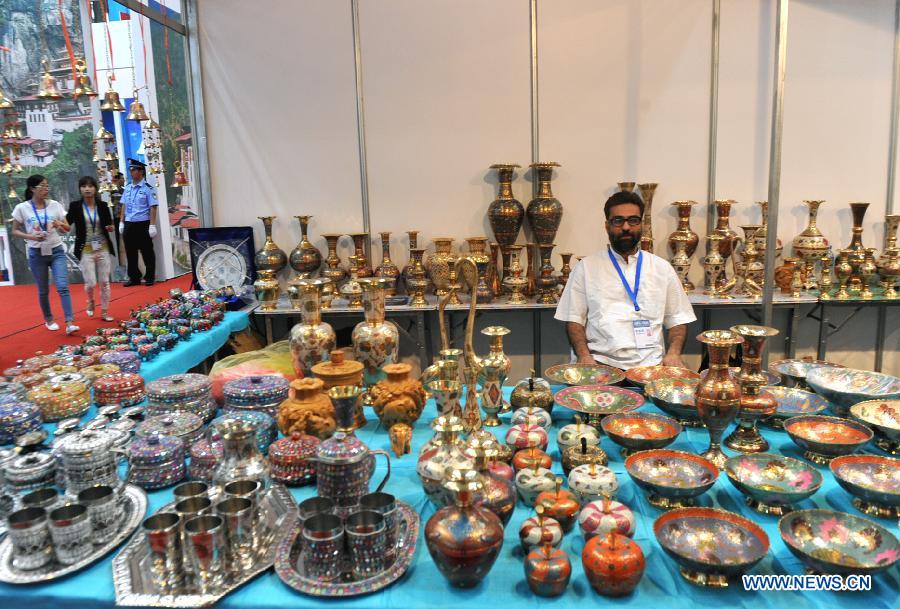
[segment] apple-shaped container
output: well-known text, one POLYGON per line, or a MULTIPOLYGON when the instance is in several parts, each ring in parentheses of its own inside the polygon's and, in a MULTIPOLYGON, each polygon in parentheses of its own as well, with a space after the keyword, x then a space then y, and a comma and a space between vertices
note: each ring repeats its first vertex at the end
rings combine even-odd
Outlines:
POLYGON ((535 502, 536 507, 541 506, 545 515, 555 519, 559 522, 564 532, 571 531, 577 519, 581 506, 576 496, 570 491, 561 488, 563 482, 562 478, 557 477, 556 482, 556 488, 551 491, 546 491, 539 494, 535 502))
POLYGON ((516 471, 533 468, 534 466, 550 469, 552 462, 551 457, 545 452, 538 448, 528 448, 516 452, 513 458, 513 466, 516 471))
POLYGON ((507 445, 515 451, 530 448, 536 447, 546 451, 548 443, 548 436, 546 430, 539 426, 526 424, 514 425, 508 430, 505 440, 507 445))
POLYGON ((571 577, 571 564, 567 554, 562 549, 552 547, 549 543, 532 550, 526 557, 524 563, 524 570, 528 586, 535 595, 543 597, 555 597, 561 595, 567 587, 571 577))
POLYGON ((511 425, 527 424, 536 425, 545 429, 549 429, 552 424, 552 419, 549 412, 539 407, 532 406, 528 406, 514 411, 511 420, 511 425))
POLYGON ((635 518, 633 512, 625 505, 608 497, 604 497, 603 499, 592 501, 584 505, 579 514, 578 523, 586 541, 596 536, 606 537, 609 532, 613 532, 630 537, 634 534, 635 526, 635 518))
POLYGON ((519 531, 519 538, 523 549, 526 553, 541 545, 548 544, 552 547, 558 547, 563 539, 563 531, 559 522, 555 519, 544 515, 544 511, 542 506, 537 506, 536 511, 536 515, 528 518, 521 525, 519 531))
POLYGON ((606 536, 596 536, 587 542, 582 552, 583 568, 589 582, 596 592, 604 596, 618 597, 630 594, 637 586, 644 573, 646 562, 640 546, 628 537, 610 531, 606 536))
POLYGON ((556 487, 556 476, 553 472, 546 468, 536 466, 530 469, 522 469, 516 475, 515 483, 518 494, 524 504, 528 506, 534 506, 538 496, 542 493, 554 490, 556 487))
POLYGON ((581 465, 573 469, 568 476, 568 486, 582 505, 589 502, 601 499, 608 496, 614 496, 618 489, 618 483, 615 473, 608 467, 592 463, 587 465, 581 465))
POLYGON ((576 416, 576 422, 567 425, 560 429, 557 435, 557 443, 561 454, 568 448, 574 446, 580 446, 582 438, 586 439, 587 444, 592 446, 600 444, 600 434, 595 428, 590 425, 582 423, 580 417, 576 416))

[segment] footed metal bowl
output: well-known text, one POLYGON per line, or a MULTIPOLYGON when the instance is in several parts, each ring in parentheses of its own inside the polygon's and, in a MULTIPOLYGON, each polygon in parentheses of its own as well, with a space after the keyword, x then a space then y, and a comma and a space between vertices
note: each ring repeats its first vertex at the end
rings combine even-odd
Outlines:
POLYGON ((785 359, 769 363, 769 371, 779 375, 784 379, 784 382, 787 387, 809 390, 806 380, 807 375, 809 371, 820 367, 827 366, 838 368, 844 368, 844 366, 821 360, 785 359))
POLYGON ((880 448, 888 453, 896 455, 900 454, 900 400, 871 400, 854 404, 850 409, 851 416, 873 429, 876 435, 875 443, 880 448))
POLYGON ((838 416, 844 417, 848 416, 850 408, 857 403, 870 400, 891 400, 900 399, 900 378, 875 372, 846 368, 819 367, 810 371, 807 376, 807 382, 814 391, 831 402, 831 409, 838 416))
POLYGON ((718 468, 710 461, 692 453, 667 449, 655 449, 635 453, 626 459, 624 468, 637 485, 648 491, 648 503, 663 510, 692 506, 696 497, 704 493, 715 484, 719 474, 718 468))
MULTIPOLYGON (((761 370, 761 373, 767 378, 766 385, 775 386, 781 385, 782 381, 781 375, 770 371, 761 370)), ((740 367, 730 367, 729 370, 731 376, 737 380, 739 376, 741 369, 740 367)), ((703 379, 706 377, 708 370, 703 370, 700 374, 700 378, 703 379)))
POLYGON ((830 468, 839 485, 850 494, 854 496, 853 505, 865 514, 886 518, 900 518, 900 460, 876 455, 850 455, 836 458, 830 462, 830 468))
POLYGON ((552 366, 546 369, 544 375, 551 383, 573 386, 582 385, 614 385, 621 382, 625 377, 624 372, 616 368, 600 364, 585 364, 571 363, 552 366))
POLYGON ((557 392, 554 399, 557 405, 587 415, 588 423, 599 429, 601 418, 607 415, 635 410, 645 403, 644 397, 635 392, 621 387, 602 385, 570 386, 557 392))
POLYGON ((855 421, 821 415, 800 415, 787 420, 784 425, 784 429, 795 443, 806 451, 803 455, 812 462, 822 465, 828 464, 833 458, 849 454, 860 448, 872 439, 874 434, 868 427, 855 421))
POLYGON ((683 380, 700 379, 700 374, 686 368, 658 365, 652 366, 642 366, 629 369, 625 374, 626 380, 641 388, 651 381, 660 380, 683 380))
POLYGON ((814 393, 797 388, 792 388, 781 386, 766 386, 761 389, 761 393, 774 397, 779 402, 775 414, 763 420, 763 422, 773 427, 781 429, 786 419, 799 415, 810 414, 818 414, 825 410, 829 404, 826 399, 814 393))
POLYGON ((654 522, 654 531, 657 541, 666 553, 678 563, 681 575, 692 583, 703 586, 723 588, 729 585, 728 580, 744 573, 756 564, 767 554, 770 545, 768 537, 761 527, 747 519, 727 511, 713 508, 694 507, 672 510, 662 515, 654 522))
POLYGON ((726 461, 724 471, 733 485, 746 496, 747 505, 761 513, 781 516, 793 510, 792 505, 813 495, 822 486, 823 478, 816 468, 800 460, 768 453, 758 453, 734 456, 726 461))
POLYGON ((695 392, 700 380, 655 380, 646 384, 644 388, 645 395, 659 408, 676 418, 682 426, 695 427, 702 427, 703 425, 698 416, 695 404, 695 392))
POLYGON ((795 511, 781 518, 778 525, 782 540, 791 552, 807 566, 807 572, 844 575, 853 574, 873 574, 888 568, 894 564, 900 556, 900 543, 892 533, 882 526, 868 519, 833 510, 812 509, 795 511))
POLYGON ((638 412, 629 412, 610 415, 602 419, 601 426, 604 432, 616 443, 623 447, 622 454, 627 457, 634 452, 665 447, 672 443, 682 431, 682 427, 675 419, 662 415, 638 412))

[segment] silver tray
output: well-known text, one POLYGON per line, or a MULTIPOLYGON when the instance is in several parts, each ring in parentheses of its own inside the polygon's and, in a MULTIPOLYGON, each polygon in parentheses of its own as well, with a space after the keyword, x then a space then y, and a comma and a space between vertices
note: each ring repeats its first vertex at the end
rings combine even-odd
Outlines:
MULTIPOLYGON (((193 608, 209 606, 272 566, 274 561, 277 537, 284 528, 292 528, 297 518, 297 506, 289 492, 283 485, 275 484, 269 490, 261 502, 265 529, 257 546, 258 554, 255 559, 253 567, 236 574, 229 574, 217 592, 202 593, 193 588, 189 576, 183 592, 177 594, 161 593, 153 581, 149 564, 149 553, 143 532, 134 535, 112 562, 116 600, 118 606, 183 607, 193 608)), ((173 506, 174 502, 161 507, 159 512, 165 511, 173 506)))
POLYGON ((372 577, 354 581, 349 573, 349 564, 344 570, 344 576, 338 581, 324 582, 304 576, 303 558, 297 541, 301 528, 298 520, 284 535, 278 544, 275 561, 275 570, 281 580, 290 587, 302 593, 314 596, 333 597, 349 597, 372 593, 388 586, 401 577, 408 569, 416 553, 420 519, 418 514, 406 503, 398 500, 396 504, 401 517, 400 532, 397 541, 397 555, 393 563, 384 571, 372 577))
POLYGON ((61 565, 54 560, 46 566, 33 570, 18 570, 12 565, 13 551, 12 543, 8 536, 0 542, 0 581, 12 584, 27 584, 54 580, 78 571, 100 559, 129 537, 141 522, 146 512, 148 502, 146 493, 139 487, 132 485, 125 485, 121 496, 124 512, 118 533, 107 543, 96 547, 92 553, 77 563, 70 565, 61 565))

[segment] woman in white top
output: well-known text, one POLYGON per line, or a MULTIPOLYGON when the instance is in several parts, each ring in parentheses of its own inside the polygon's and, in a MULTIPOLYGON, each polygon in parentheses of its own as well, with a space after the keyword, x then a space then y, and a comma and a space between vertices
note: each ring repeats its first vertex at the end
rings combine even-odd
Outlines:
POLYGON ((66 334, 73 334, 80 329, 75 324, 69 288, 66 252, 60 233, 68 233, 71 227, 66 220, 66 211, 61 204, 48 198, 49 186, 45 176, 35 174, 27 178, 24 202, 17 205, 13 211, 13 227, 12 234, 25 240, 28 263, 38 287, 39 301, 47 329, 54 331, 60 329, 54 320, 49 300, 49 273, 52 269, 54 282, 61 301, 66 323, 66 334))

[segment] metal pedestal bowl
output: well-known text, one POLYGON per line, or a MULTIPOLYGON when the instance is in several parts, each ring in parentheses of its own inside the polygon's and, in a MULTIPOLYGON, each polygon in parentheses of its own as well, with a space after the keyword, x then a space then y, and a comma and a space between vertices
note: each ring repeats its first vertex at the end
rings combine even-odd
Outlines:
POLYGON ((737 515, 720 509, 696 507, 673 510, 662 515, 654 522, 654 532, 658 542, 665 552, 678 563, 681 575, 693 584, 704 586, 722 588, 729 586, 729 579, 740 576, 763 558, 769 550, 769 538, 756 523, 737 515))
POLYGON ((681 425, 687 427, 703 427, 696 410, 695 401, 695 390, 700 381, 696 380, 656 380, 645 384, 644 393, 657 407, 676 418, 681 425))
POLYGON ((816 469, 803 461, 768 453, 738 455, 727 460, 724 471, 735 488, 745 495, 746 504, 760 513, 781 516, 793 510, 793 504, 812 496, 822 485, 823 477, 816 469))
POLYGON ((569 387, 561 390, 555 394, 555 403, 565 408, 587 415, 588 423, 599 430, 602 418, 608 415, 623 412, 629 412, 635 410, 644 404, 645 400, 641 395, 633 391, 619 387, 604 385, 586 385, 569 387))
POLYGON ((836 458, 830 462, 830 468, 839 485, 850 494, 854 496, 853 505, 865 514, 885 518, 900 518, 900 460, 876 455, 850 455, 836 458))
POLYGON ((695 379, 699 380, 700 374, 686 368, 658 365, 653 366, 642 366, 629 369, 625 374, 625 379, 634 385, 643 389, 646 384, 652 381, 663 380, 691 380, 695 379))
POLYGON ((806 380, 807 374, 812 370, 820 367, 827 366, 838 368, 844 368, 844 366, 821 360, 785 359, 769 363, 769 369, 770 372, 780 375, 783 379, 784 385, 790 388, 795 388, 803 390, 809 390, 806 380))
POLYGON ((785 422, 784 429, 795 443, 805 451, 804 456, 812 462, 822 465, 828 464, 834 458, 852 453, 863 446, 873 438, 873 432, 863 424, 840 418, 821 415, 800 415, 792 418, 785 422))
POLYGON ((622 447, 622 454, 625 458, 638 451, 662 448, 672 443, 682 431, 682 427, 675 419, 662 415, 639 412, 612 414, 604 418, 601 423, 602 429, 614 442, 622 447))
POLYGON ((572 386, 583 385, 614 385, 619 383, 625 378, 624 373, 619 369, 601 364, 585 364, 571 363, 552 366, 545 370, 544 377, 552 383, 572 386))
POLYGON ((847 368, 820 367, 810 371, 807 376, 807 382, 814 391, 831 402, 831 409, 838 416, 844 417, 848 416, 850 408, 857 403, 870 400, 891 400, 900 399, 900 378, 874 372, 847 368))
MULTIPOLYGON (((782 381, 781 375, 770 371, 762 370, 761 373, 767 378, 766 385, 777 386, 781 385, 782 381)), ((741 367, 729 367, 729 371, 731 375, 735 380, 739 380, 739 376, 741 371, 741 367)), ((700 374, 701 379, 705 378, 708 371, 704 369, 700 374)))
POLYGON ((782 540, 791 552, 806 565, 808 573, 845 575, 854 574, 873 574, 888 568, 894 564, 900 556, 900 543, 889 530, 868 519, 832 510, 812 509, 795 511, 781 518, 778 525, 782 540))
POLYGON ((850 408, 851 416, 869 427, 875 432, 876 437, 875 442, 878 447, 887 452, 894 455, 900 455, 900 400, 871 400, 856 404, 850 408))
POLYGON ((818 414, 824 411, 829 405, 826 399, 814 393, 797 388, 792 388, 780 386, 764 386, 760 392, 772 396, 778 401, 778 407, 774 415, 763 420, 762 422, 777 429, 782 429, 786 420, 794 416, 810 414, 818 414))
POLYGON ((627 458, 625 462, 625 469, 634 482, 648 492, 648 502, 655 507, 665 510, 692 506, 696 497, 704 493, 715 484, 719 474, 718 468, 710 461, 692 453, 667 449, 658 449, 638 452, 627 458))

